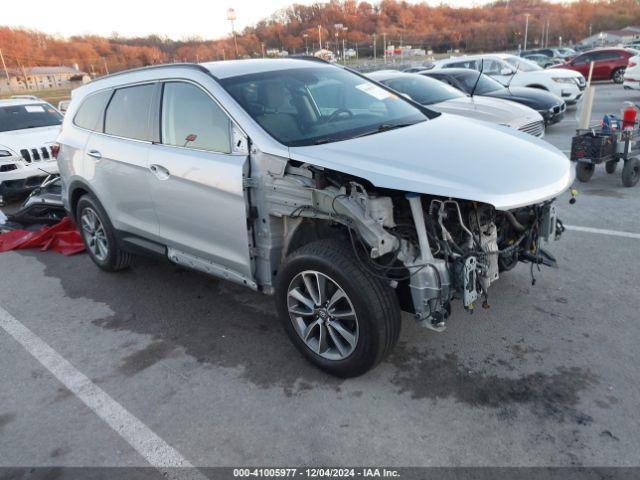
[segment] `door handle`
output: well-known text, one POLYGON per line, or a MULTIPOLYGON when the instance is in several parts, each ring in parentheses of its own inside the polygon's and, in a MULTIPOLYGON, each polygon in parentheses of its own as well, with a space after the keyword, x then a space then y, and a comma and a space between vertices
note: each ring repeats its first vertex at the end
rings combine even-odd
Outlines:
POLYGON ((169 178, 170 176, 170 172, 164 167, 160 165, 156 164, 151 164, 149 167, 151 171, 155 174, 157 178, 161 180, 165 180, 169 178))
POLYGON ((102 157, 101 153, 99 151, 95 150, 89 150, 91 151, 87 152, 87 155, 97 160, 101 159, 102 157))

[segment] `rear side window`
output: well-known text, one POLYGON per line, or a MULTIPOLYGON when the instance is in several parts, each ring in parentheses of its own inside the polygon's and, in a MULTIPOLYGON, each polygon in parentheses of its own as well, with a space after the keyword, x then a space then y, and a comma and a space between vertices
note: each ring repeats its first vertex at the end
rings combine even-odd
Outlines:
POLYGON ((465 60, 467 61, 462 61, 450 63, 444 66, 444 68, 461 68, 474 69, 474 70, 478 69, 477 62, 476 60, 465 60))
POLYGON ((155 86, 154 84, 137 86, 123 88, 116 90, 107 108, 105 119, 105 133, 112 135, 133 139, 150 141, 149 128, 149 112, 155 86))
POLYGON ((109 90, 90 95, 84 100, 74 118, 74 124, 78 126, 89 130, 101 132, 103 130, 104 114, 104 109, 113 91, 109 90))
POLYGON ((191 84, 180 82, 171 82, 164 85, 162 104, 162 144, 205 150, 222 153, 230 153, 230 131, 231 123, 229 118, 223 110, 201 89, 191 84))

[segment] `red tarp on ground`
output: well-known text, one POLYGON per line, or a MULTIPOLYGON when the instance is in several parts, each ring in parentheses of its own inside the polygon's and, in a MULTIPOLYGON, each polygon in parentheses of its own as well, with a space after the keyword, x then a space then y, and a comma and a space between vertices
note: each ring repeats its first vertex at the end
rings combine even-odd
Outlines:
POLYGON ((40 248, 41 251, 52 250, 56 251, 65 255, 71 255, 82 252, 85 248, 79 231, 69 218, 66 217, 56 225, 46 227, 34 232, 23 230, 15 230, 0 234, 0 252, 21 249, 40 248))

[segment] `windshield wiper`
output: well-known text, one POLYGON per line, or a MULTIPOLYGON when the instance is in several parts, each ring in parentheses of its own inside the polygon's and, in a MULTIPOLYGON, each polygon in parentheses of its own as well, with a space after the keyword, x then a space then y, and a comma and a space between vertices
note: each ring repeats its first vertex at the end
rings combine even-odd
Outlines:
POLYGON ((379 125, 375 130, 365 132, 361 134, 355 136, 352 138, 357 138, 375 134, 395 129, 409 126, 413 125, 418 122, 414 122, 410 123, 399 123, 395 124, 383 123, 379 125))

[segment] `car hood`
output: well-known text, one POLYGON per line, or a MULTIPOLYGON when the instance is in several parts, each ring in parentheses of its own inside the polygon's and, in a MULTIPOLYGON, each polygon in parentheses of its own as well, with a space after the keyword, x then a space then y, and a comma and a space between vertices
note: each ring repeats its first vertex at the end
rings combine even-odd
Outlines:
POLYGON ((444 113, 449 113, 459 115, 466 117, 510 126, 516 128, 522 125, 533 122, 542 120, 539 114, 530 108, 517 103, 495 98, 491 98, 480 96, 462 97, 434 104, 428 105, 427 108, 444 113))
POLYGON ((566 68, 567 64, 563 62, 562 64, 550 66, 549 68, 542 71, 530 72, 528 73, 543 74, 550 78, 566 78, 564 77, 573 78, 579 78, 584 76, 580 72, 576 71, 566 68))
POLYGON ((18 153, 24 148, 35 148, 55 142, 56 138, 60 131, 61 126, 57 125, 56 126, 42 127, 2 132, 0 132, 0 146, 8 147, 18 153))
POLYGON ((570 186, 574 178, 574 170, 566 156, 547 142, 510 128, 452 115, 443 114, 435 118, 407 127, 358 138, 315 146, 291 147, 289 153, 291 159, 353 175, 367 180, 377 187, 485 202, 502 211, 537 203, 557 196, 570 186))
POLYGON ((540 89, 525 87, 510 87, 495 92, 491 92, 486 95, 493 97, 522 103, 536 110, 547 110, 555 106, 563 104, 563 100, 547 91, 540 89))

